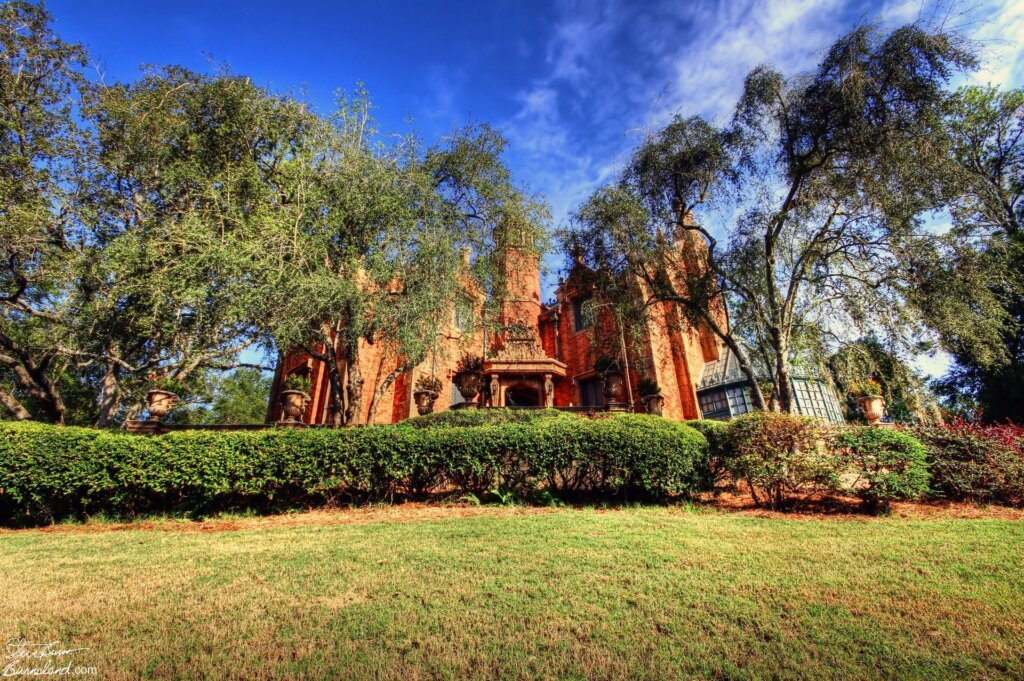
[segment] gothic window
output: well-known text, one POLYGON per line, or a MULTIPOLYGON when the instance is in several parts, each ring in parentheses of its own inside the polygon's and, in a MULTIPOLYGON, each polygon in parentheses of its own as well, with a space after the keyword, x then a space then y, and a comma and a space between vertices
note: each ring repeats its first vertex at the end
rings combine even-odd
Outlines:
POLYGON ((801 414, 827 420, 838 423, 842 423, 843 419, 829 387, 819 380, 811 380, 795 379, 793 384, 798 410, 801 414))
POLYGON ((728 400, 729 409, 732 416, 736 416, 747 413, 750 409, 745 388, 741 386, 728 388, 726 392, 728 400))
POLYGON ((593 301, 589 298, 578 298, 573 300, 573 308, 574 326, 576 333, 593 326, 594 322, 593 307, 593 301))
POLYGON ((460 298, 456 300, 455 309, 455 324, 456 328, 465 333, 470 333, 473 328, 473 306, 471 301, 465 298, 460 298))

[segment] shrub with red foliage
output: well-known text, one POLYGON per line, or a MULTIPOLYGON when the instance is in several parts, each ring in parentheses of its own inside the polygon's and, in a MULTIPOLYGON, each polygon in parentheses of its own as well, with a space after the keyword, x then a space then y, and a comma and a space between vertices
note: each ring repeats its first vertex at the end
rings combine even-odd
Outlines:
POLYGON ((984 425, 959 419, 942 426, 917 426, 912 431, 928 447, 932 482, 932 491, 935 496, 955 500, 1016 505, 1024 505, 1024 427, 1012 424, 984 425))

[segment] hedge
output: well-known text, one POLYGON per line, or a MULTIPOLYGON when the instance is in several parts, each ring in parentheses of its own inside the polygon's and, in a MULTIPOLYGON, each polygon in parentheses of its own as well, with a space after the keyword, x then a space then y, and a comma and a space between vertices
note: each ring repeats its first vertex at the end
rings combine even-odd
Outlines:
POLYGON ((987 426, 958 420, 946 425, 915 426, 912 433, 925 445, 932 479, 932 496, 949 500, 1024 506, 1024 429, 1017 425, 987 426))
POLYGON ((833 445, 842 461, 844 471, 855 473, 857 478, 853 485, 853 489, 869 507, 879 510, 887 510, 892 500, 903 499, 911 500, 918 499, 929 492, 929 469, 925 446, 917 439, 908 433, 892 429, 867 426, 854 426, 842 430, 835 439, 833 445))
POLYGON ((388 425, 349 429, 270 430, 250 432, 186 431, 151 437, 99 430, 28 423, 0 423, 0 522, 7 524, 58 520, 101 513, 120 518, 156 513, 207 513, 221 510, 279 508, 297 504, 319 504, 338 498, 359 500, 450 489, 479 493, 503 487, 523 496, 544 486, 555 492, 587 494, 605 498, 632 494, 655 498, 695 494, 707 478, 707 440, 690 427, 650 415, 626 415, 594 420, 569 417, 535 417, 520 423, 458 427, 421 428, 408 425, 388 425))
POLYGON ((421 428, 448 427, 463 427, 506 424, 507 423, 532 423, 539 420, 560 419, 579 419, 584 417, 572 413, 554 409, 524 409, 488 408, 486 409, 451 409, 423 416, 415 417, 402 421, 397 425, 421 428))
POLYGON ((704 436, 708 442, 709 479, 707 485, 712 488, 724 482, 729 478, 729 474, 726 463, 730 451, 732 447, 729 422, 713 420, 694 420, 683 422, 688 426, 692 427, 704 436))
POLYGON ((774 509, 781 508, 788 503, 790 495, 833 490, 839 486, 839 463, 822 440, 822 424, 810 418, 775 412, 754 412, 737 417, 730 422, 725 457, 725 465, 733 479, 746 481, 755 504, 765 504, 774 509))

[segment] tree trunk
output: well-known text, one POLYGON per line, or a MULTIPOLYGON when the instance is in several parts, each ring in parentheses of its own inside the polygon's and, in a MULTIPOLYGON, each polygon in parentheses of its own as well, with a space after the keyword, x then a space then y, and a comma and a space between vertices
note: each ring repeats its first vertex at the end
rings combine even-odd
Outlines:
POLYGON ((0 387, 0 404, 11 417, 16 420, 28 420, 32 418, 31 414, 17 399, 13 394, 0 387))
POLYGON ((278 348, 276 365, 272 384, 277 389, 269 397, 264 423, 271 424, 276 420, 275 417, 279 408, 278 403, 278 397, 282 387, 284 359, 284 353, 278 348))
POLYGON ((375 392, 370 404, 367 425, 374 425, 376 421, 377 410, 380 402, 387 390, 400 373, 405 369, 399 368, 389 374, 375 392))
MULTIPOLYGON (((702 309, 698 311, 706 322, 709 329, 724 342, 737 358, 737 362, 751 389, 755 410, 766 411, 766 404, 754 370, 749 358, 734 336, 731 328, 727 331, 715 320, 709 309, 702 309)), ((693 303, 687 299, 679 297, 673 299, 692 307, 693 303)))
POLYGON ((783 348, 777 349, 776 364, 776 389, 778 396, 779 411, 785 413, 795 413, 796 411, 790 367, 783 348))
POLYGON ((96 428, 109 428, 120 403, 120 393, 118 379, 118 366, 109 362, 101 382, 101 391, 98 417, 96 423, 96 428))
POLYGON ((785 413, 795 413, 795 405, 789 360, 788 334, 781 331, 778 327, 769 328, 769 339, 774 352, 775 372, 775 393, 778 399, 778 411, 785 413))
POLYGON ((332 417, 331 422, 332 427, 337 428, 341 427, 345 408, 344 401, 344 393, 340 368, 336 355, 332 349, 329 355, 330 359, 327 360, 328 377, 331 390, 332 417))
POLYGON ((767 411, 767 406, 755 373, 749 359, 743 351, 741 347, 733 338, 730 332, 725 339, 723 339, 735 355, 740 369, 750 385, 755 409, 759 411, 767 411))
POLYGON ((46 374, 45 369, 40 369, 38 374, 33 377, 43 393, 42 404, 50 422, 56 425, 65 425, 65 418, 66 408, 59 391, 46 374))
POLYGON ((358 347, 359 339, 354 338, 346 342, 346 359, 347 369, 346 396, 347 406, 344 413, 344 426, 356 426, 361 413, 362 391, 364 380, 362 376, 359 359, 360 355, 358 347))
POLYGON ((378 403, 391 385, 399 376, 411 370, 422 360, 420 359, 415 362, 408 362, 397 367, 396 369, 389 373, 375 393, 369 408, 368 425, 375 424, 378 403))

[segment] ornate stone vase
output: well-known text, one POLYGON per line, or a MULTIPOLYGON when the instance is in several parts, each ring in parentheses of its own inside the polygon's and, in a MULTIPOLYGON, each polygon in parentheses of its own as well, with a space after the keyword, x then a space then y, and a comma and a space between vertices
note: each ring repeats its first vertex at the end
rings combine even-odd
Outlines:
POLYGON ((179 398, 175 393, 164 390, 157 389, 148 391, 146 396, 147 404, 147 410, 149 413, 149 420, 158 422, 172 410, 179 398))
POLYGON ((603 394, 607 402, 616 401, 622 392, 623 382, 623 376, 617 372, 610 372, 601 375, 603 387, 603 394))
POLYGON ((307 393, 296 390, 286 390, 281 392, 279 399, 287 421, 300 423, 307 403, 311 398, 307 393))
POLYGON ((413 392, 413 397, 416 405, 418 414, 422 416, 432 413, 435 402, 438 396, 437 392, 426 390, 422 390, 413 392))
POLYGON ((883 397, 875 395, 871 395, 858 398, 859 408, 869 423, 869 425, 876 425, 880 421, 884 414, 885 401, 883 397))
POLYGON ((482 383, 482 374, 477 371, 463 371, 455 374, 454 378, 454 382, 464 400, 468 402, 472 402, 480 392, 482 383))
POLYGON ((658 393, 653 395, 647 395, 642 397, 647 413, 658 416, 663 416, 664 401, 664 397, 658 393))

